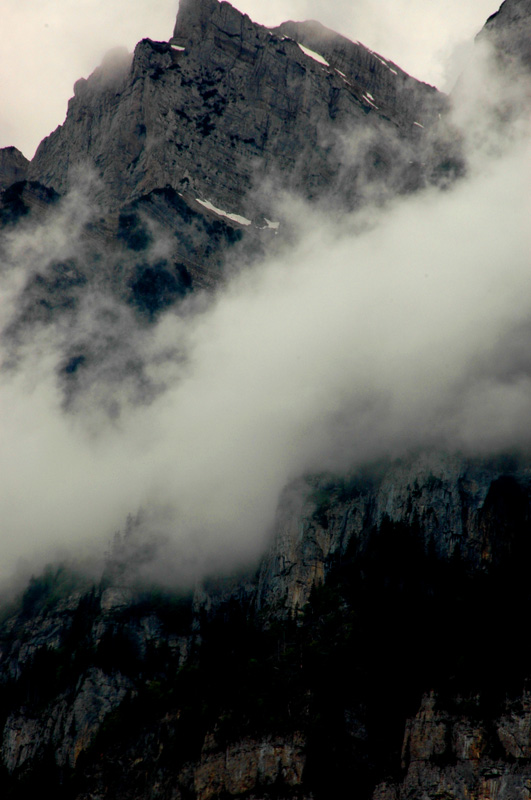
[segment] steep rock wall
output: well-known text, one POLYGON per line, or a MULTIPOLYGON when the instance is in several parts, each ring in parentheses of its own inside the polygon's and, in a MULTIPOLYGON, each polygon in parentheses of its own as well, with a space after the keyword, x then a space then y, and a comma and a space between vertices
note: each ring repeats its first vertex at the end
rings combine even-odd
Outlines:
POLYGON ((492 719, 482 719, 480 714, 472 718, 463 710, 461 714, 446 710, 433 693, 424 697, 417 715, 408 721, 405 732, 402 756, 403 778, 398 784, 382 783, 375 790, 372 800, 422 800, 426 797, 443 797, 447 800, 468 800, 473 797, 479 800, 527 800, 531 795, 530 738, 531 710, 529 693, 525 691, 520 697, 506 701, 500 715, 492 719))
POLYGON ((0 192, 14 183, 26 179, 29 162, 17 148, 13 147, 0 148, 0 192))
POLYGON ((432 548, 440 557, 450 559, 456 552, 477 569, 503 559, 503 554, 513 546, 514 531, 529 524, 529 500, 531 496, 531 469, 510 459, 470 460, 458 455, 424 453, 393 464, 379 465, 347 478, 320 477, 306 484, 299 482, 286 490, 278 514, 274 540, 261 568, 257 596, 258 605, 277 607, 281 613, 293 613, 308 601, 312 587, 324 580, 329 565, 349 549, 363 551, 371 531, 380 528, 384 520, 417 528, 426 548, 432 548))
POLYGON ((227 3, 209 2, 181 2, 173 38, 167 43, 144 40, 137 45, 132 61, 125 53, 112 53, 88 80, 77 81, 65 123, 41 143, 30 166, 30 176, 64 193, 75 165, 89 164, 103 177, 106 200, 111 207, 168 185, 191 199, 208 200, 222 210, 258 219, 262 210, 271 215, 266 190, 260 201, 247 199, 250 191, 264 189, 264 183, 271 180, 311 198, 341 190, 341 199, 351 204, 359 200, 365 181, 383 181, 393 169, 395 189, 415 188, 421 180, 425 129, 436 124, 446 99, 431 87, 416 81, 366 48, 333 34, 315 36, 315 26, 289 24, 272 31, 256 24, 227 3), (359 137, 365 157, 350 159, 341 137, 359 137), (318 60, 302 49, 292 36, 325 48, 327 58, 318 60), (402 148, 400 170, 395 168, 393 156, 402 148))

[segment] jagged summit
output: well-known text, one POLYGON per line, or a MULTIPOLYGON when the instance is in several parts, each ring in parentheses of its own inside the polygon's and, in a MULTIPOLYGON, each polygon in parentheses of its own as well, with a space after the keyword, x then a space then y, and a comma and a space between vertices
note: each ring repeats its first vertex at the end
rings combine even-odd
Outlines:
POLYGON ((169 42, 140 41, 132 58, 120 51, 105 59, 89 78, 76 82, 65 122, 41 143, 30 165, 28 177, 64 195, 79 168, 92 170, 100 180, 100 198, 108 234, 122 236, 120 220, 140 215, 169 230, 178 238, 172 258, 187 269, 195 286, 214 285, 219 279, 222 258, 203 232, 220 223, 225 226, 221 241, 244 238, 250 252, 261 253, 261 242, 278 231, 278 193, 286 190, 308 199, 346 209, 362 204, 368 192, 373 199, 414 190, 429 182, 448 179, 460 166, 459 154, 443 123, 448 98, 432 87, 415 80, 391 62, 315 22, 288 22, 272 30, 256 23, 227 2, 181 2, 173 35, 169 42))
POLYGON ((229 3, 216 0, 200 0, 196 2, 192 0, 181 0, 180 2, 173 34, 172 43, 183 46, 196 41, 198 31, 207 36, 217 28, 224 31, 231 31, 233 35, 243 37, 247 33, 259 27, 264 30, 263 26, 257 26, 250 20, 249 16, 240 12, 229 3))
POLYGON ((327 193, 352 206, 365 181, 388 179, 397 162, 390 143, 394 135, 415 143, 410 160, 403 157, 394 181, 398 190, 417 186, 422 180, 419 153, 418 140, 423 138, 423 129, 432 125, 446 105, 444 95, 412 78, 382 57, 314 23, 286 23, 273 31, 255 23, 227 3, 210 0, 201 3, 181 2, 173 37, 167 43, 144 40, 137 45, 131 67, 102 83, 103 67, 75 87, 65 123, 40 144, 31 166, 30 176, 64 193, 71 168, 81 161, 90 163, 104 179, 111 208, 168 185, 190 199, 207 201, 216 207, 252 220, 257 212, 249 193, 271 179, 311 199, 327 193), (374 174, 365 174, 367 164, 349 164, 339 137, 363 129, 381 130, 372 160, 380 165, 374 174))

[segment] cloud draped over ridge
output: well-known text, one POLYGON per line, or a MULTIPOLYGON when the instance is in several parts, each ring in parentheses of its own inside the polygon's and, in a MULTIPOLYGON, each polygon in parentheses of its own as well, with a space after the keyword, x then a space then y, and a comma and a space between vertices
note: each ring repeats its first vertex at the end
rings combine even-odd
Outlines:
MULTIPOLYGON (((280 493, 289 481, 308 472, 348 470, 377 458, 400 456, 412 448, 432 446, 478 454, 531 446, 531 366, 522 355, 522 341, 531 317, 531 275, 529 270, 528 189, 529 139, 516 130, 510 137, 506 130, 488 145, 488 158, 476 153, 469 176, 444 192, 433 189, 394 201, 389 207, 358 216, 330 216, 290 197, 277 214, 297 232, 292 241, 262 263, 235 275, 211 303, 193 299, 187 313, 167 313, 152 329, 139 328, 133 315, 119 316, 120 338, 130 342, 153 384, 164 388, 146 404, 133 403, 125 382, 109 382, 104 374, 79 398, 74 411, 66 412, 55 369, 71 330, 57 325, 36 327, 25 344, 18 368, 5 373, 1 388, 0 473, 1 560, 4 577, 14 569, 17 559, 51 547, 102 547, 128 515, 143 507, 146 530, 168 541, 166 556, 176 580, 195 577, 204 570, 243 563, 260 552, 271 529, 280 493), (113 417, 107 414, 110 395, 122 411, 113 417), (179 358, 168 357, 178 346, 179 358)), ((9 322, 16 292, 35 268, 36 246, 41 259, 70 252, 78 238, 65 236, 64 215, 83 205, 74 193, 44 231, 17 233, 9 245, 13 267, 3 275, 2 326, 9 322)), ((91 336, 96 310, 110 301, 95 292, 86 298, 75 323, 91 336)))

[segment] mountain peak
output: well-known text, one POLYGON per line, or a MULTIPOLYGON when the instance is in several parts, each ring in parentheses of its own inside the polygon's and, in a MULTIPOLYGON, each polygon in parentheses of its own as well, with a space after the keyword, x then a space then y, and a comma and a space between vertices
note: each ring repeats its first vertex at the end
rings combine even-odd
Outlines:
POLYGON ((418 142, 427 128, 436 123, 446 104, 444 95, 414 79, 391 62, 358 43, 353 42, 315 22, 287 22, 273 30, 257 24, 228 3, 215 0, 181 0, 173 36, 168 43, 143 40, 136 48, 133 63, 111 85, 101 79, 109 71, 100 69, 77 86, 64 124, 41 144, 31 165, 31 176, 63 193, 68 184, 69 166, 82 160, 93 166, 104 181, 109 207, 115 207, 168 186, 194 203, 198 200, 245 219, 275 214, 268 204, 256 206, 256 188, 270 183, 313 199, 327 196, 351 206, 357 204, 364 186, 374 180, 382 187, 385 174, 400 172, 391 182, 398 190, 416 188, 424 179, 418 142), (362 129, 380 130, 371 146, 370 167, 359 170, 358 165, 345 165, 341 137, 362 129), (391 148, 397 130, 416 144, 409 160, 399 159, 391 148))
POLYGON ((500 57, 505 61, 531 69, 531 0, 505 0, 497 12, 491 15, 478 35, 478 39, 485 39, 491 42, 500 57))
POLYGON ((178 12, 173 35, 171 42, 178 46, 183 46, 192 41, 200 41, 201 37, 207 35, 209 31, 211 36, 216 28, 227 35, 238 35, 242 33, 242 29, 246 21, 248 30, 256 26, 248 16, 239 11, 227 2, 218 2, 218 0, 181 0, 178 12))

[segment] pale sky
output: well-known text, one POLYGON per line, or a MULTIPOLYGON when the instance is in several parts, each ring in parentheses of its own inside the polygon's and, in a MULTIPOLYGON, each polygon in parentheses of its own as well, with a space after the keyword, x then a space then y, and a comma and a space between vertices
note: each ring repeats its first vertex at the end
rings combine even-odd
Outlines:
MULTIPOLYGON (((40 140, 64 121, 68 99, 73 95, 73 84, 80 77, 87 77, 101 61, 105 52, 115 46, 126 46, 130 51, 141 38, 166 40, 171 36, 179 0, 0 0, 0 147, 15 145, 30 159, 40 140)), ((275 25, 288 19, 316 19, 354 40, 358 40, 396 63, 415 77, 444 89, 449 88, 466 56, 468 45, 487 19, 501 4, 496 0, 408 0, 337 0, 333 4, 326 0, 272 0, 265 5, 254 0, 239 0, 233 4, 262 24, 275 25)))

